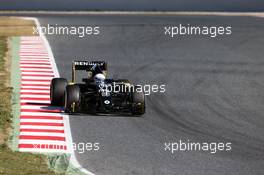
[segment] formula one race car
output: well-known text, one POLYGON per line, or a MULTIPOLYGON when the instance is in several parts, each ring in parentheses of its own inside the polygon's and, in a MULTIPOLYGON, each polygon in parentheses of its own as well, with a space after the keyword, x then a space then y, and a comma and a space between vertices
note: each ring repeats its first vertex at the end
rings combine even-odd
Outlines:
POLYGON ((56 106, 64 106, 65 112, 70 114, 77 113, 132 113, 132 115, 141 115, 145 113, 145 97, 144 92, 136 90, 137 86, 132 85, 128 80, 124 79, 119 79, 115 80, 106 78, 107 74, 107 63, 103 61, 95 61, 91 62, 87 61, 73 61, 72 66, 72 80, 69 84, 66 79, 62 78, 53 78, 51 82, 50 89, 50 93, 51 105, 56 106), (82 83, 76 83, 76 70, 80 70, 87 71, 87 77, 82 79, 82 83))

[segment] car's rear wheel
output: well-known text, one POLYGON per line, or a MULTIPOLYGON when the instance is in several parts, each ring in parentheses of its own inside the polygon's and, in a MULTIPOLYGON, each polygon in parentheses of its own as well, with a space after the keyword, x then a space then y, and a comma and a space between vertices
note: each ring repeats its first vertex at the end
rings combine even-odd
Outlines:
POLYGON ((78 108, 80 104, 80 97, 81 99, 80 93, 80 89, 78 85, 68 85, 66 88, 65 99, 65 103, 64 108, 66 113, 74 113, 78 111, 78 108))
POLYGON ((143 92, 139 92, 136 91, 132 92, 132 105, 131 109, 132 107, 131 111, 132 115, 143 115, 145 112, 145 96, 143 92))
POLYGON ((53 78, 50 85, 50 97, 51 105, 56 106, 63 106, 64 104, 64 96, 66 89, 66 87, 68 83, 66 79, 62 78, 53 78))

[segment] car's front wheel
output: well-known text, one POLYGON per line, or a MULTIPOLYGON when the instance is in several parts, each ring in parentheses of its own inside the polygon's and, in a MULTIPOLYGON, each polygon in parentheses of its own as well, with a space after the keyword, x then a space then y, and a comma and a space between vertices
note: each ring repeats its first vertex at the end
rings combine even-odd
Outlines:
POLYGON ((64 104, 64 96, 66 89, 66 87, 68 83, 66 79, 62 78, 53 78, 50 85, 50 97, 51 105, 56 106, 63 106, 64 104))

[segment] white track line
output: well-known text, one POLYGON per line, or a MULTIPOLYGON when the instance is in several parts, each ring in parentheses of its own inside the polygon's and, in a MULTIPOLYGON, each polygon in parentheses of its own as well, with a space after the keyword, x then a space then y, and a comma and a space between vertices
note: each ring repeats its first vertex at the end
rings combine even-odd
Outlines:
POLYGON ((43 104, 42 106, 40 105, 25 105, 21 106, 21 109, 43 109, 58 110, 62 108, 51 107, 49 106, 47 107, 43 107, 43 104))
MULTIPOLYGON (((58 153, 59 152, 64 153, 68 153, 68 151, 59 149, 38 149, 38 153, 44 153, 42 154, 49 153, 58 153)), ((22 152, 36 152, 36 149, 26 148, 20 148, 19 151, 22 152)))
POLYGON ((64 130, 64 127, 62 126, 44 126, 30 125, 22 125, 21 124, 20 129, 44 129, 59 130, 64 130))
POLYGON ((48 89, 46 90, 20 90, 21 93, 33 92, 36 93, 50 93, 50 90, 48 89))
POLYGON ((63 120, 56 120, 42 119, 20 119, 20 122, 27 122, 40 123, 38 122, 45 123, 63 123, 63 120))
POLYGON ((34 80, 50 80, 54 77, 44 77, 38 76, 40 77, 34 76, 23 76, 22 75, 23 79, 34 80))
POLYGON ((25 58, 29 58, 27 59, 33 58, 31 59, 39 58, 48 59, 50 57, 46 56, 31 56, 27 55, 29 56, 20 56, 20 58, 24 59, 25 58))
POLYGON ((48 85, 51 83, 49 82, 42 82, 28 81, 22 81, 22 84, 30 84, 34 85, 32 84, 37 85, 48 85))
MULTIPOLYGON (((39 103, 46 104, 50 104, 50 101, 46 100, 20 100, 22 104, 23 103, 39 103)), ((39 114, 38 113, 38 115, 39 115, 39 114)))
POLYGON ((25 71, 30 71, 35 72, 33 71, 38 72, 40 71, 45 72, 49 72, 53 70, 49 68, 45 69, 29 68, 20 68, 21 72, 23 73, 25 71))
POLYGON ((21 98, 25 97, 28 98, 28 97, 33 98, 50 98, 50 96, 48 95, 29 95, 23 94, 25 95, 20 95, 21 98))
POLYGON ((25 135, 40 136, 54 136, 65 137, 65 134, 63 133, 56 133, 42 132, 20 132, 20 135, 25 135))
POLYGON ((49 61, 48 60, 44 60, 38 59, 39 60, 35 59, 30 59, 32 60, 28 59, 22 59, 20 62, 20 64, 26 64, 30 63, 28 64, 32 63, 45 64, 49 63, 49 61))
POLYGON ((19 144, 44 144, 42 145, 46 144, 49 145, 47 144, 54 145, 63 145, 67 146, 65 141, 61 141, 55 140, 51 141, 53 140, 45 140, 29 139, 21 139, 19 142, 19 144))
MULTIPOLYGON (((59 113, 48 113, 44 112, 46 113, 41 113, 41 116, 55 116, 59 117, 63 115, 59 113)), ((26 115, 39 116, 40 115, 39 112, 21 112, 21 117, 22 115, 26 115)))
POLYGON ((37 67, 37 68, 39 67, 48 68, 46 69, 50 68, 51 70, 52 67, 48 65, 44 65, 38 64, 40 65, 28 64, 21 64, 20 67, 24 67, 33 68, 37 67))
POLYGON ((49 90, 51 88, 48 86, 21 86, 21 88, 34 89, 45 89, 49 90))

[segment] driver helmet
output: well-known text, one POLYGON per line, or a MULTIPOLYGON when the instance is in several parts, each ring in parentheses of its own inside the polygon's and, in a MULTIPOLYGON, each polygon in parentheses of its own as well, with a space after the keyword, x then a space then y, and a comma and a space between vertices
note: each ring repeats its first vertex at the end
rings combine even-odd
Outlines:
POLYGON ((105 78, 105 75, 101 73, 99 73, 95 75, 94 78, 95 83, 98 85, 104 82, 105 78))

